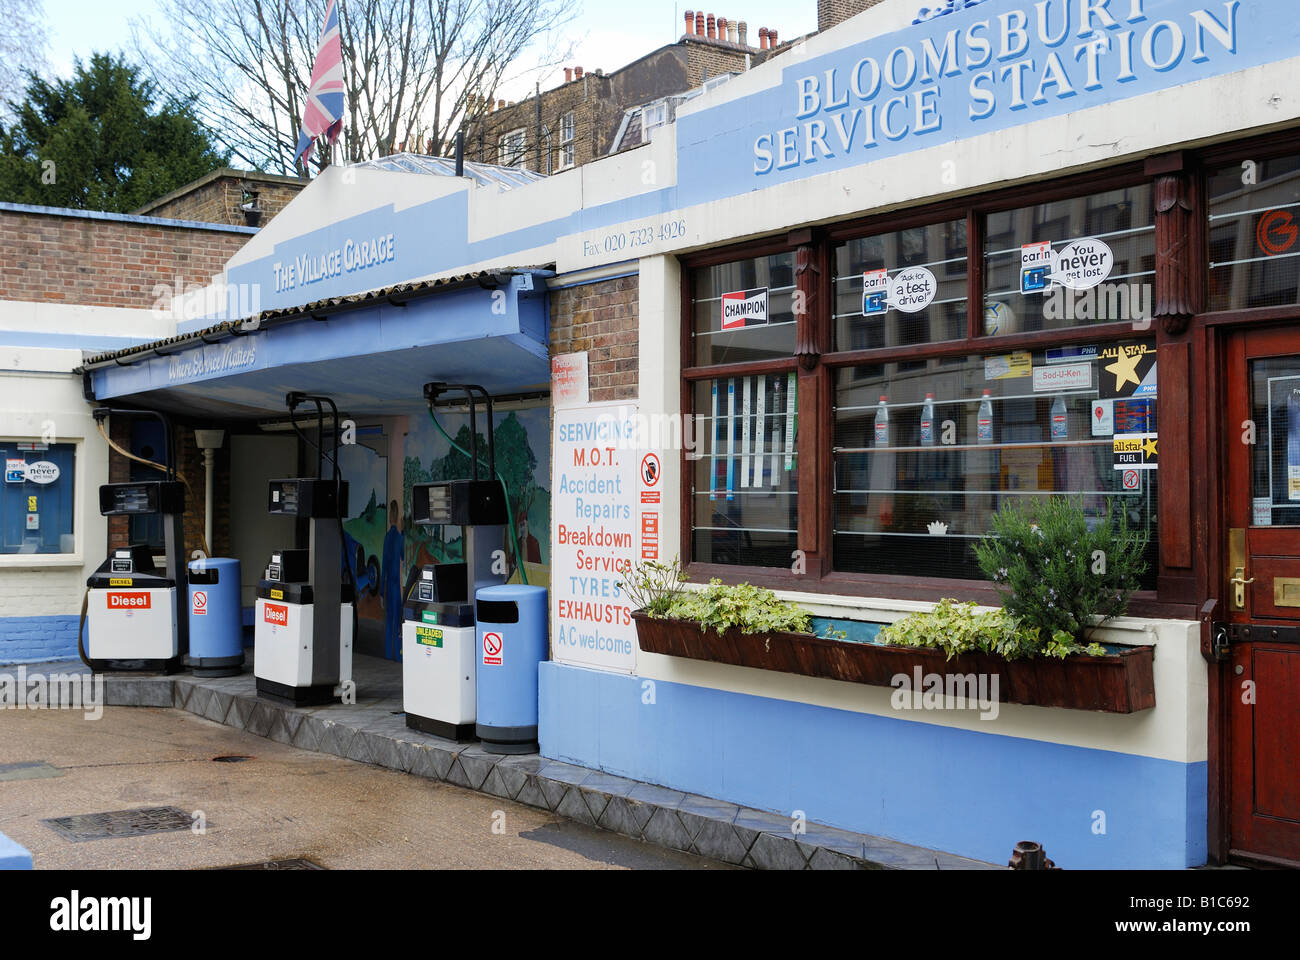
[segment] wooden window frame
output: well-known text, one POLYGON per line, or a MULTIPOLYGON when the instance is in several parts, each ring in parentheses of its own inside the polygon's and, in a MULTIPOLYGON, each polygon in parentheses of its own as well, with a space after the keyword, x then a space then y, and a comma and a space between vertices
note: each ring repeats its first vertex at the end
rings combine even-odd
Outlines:
MULTIPOLYGON (((694 462, 682 451, 681 490, 681 556, 693 581, 748 582, 773 589, 878 599, 935 602, 947 596, 998 607, 1002 601, 992 581, 845 572, 831 569, 833 499, 816 485, 833 470, 833 372, 844 367, 897 361, 1040 349, 1046 346, 1133 339, 1135 332, 1130 321, 990 336, 983 334, 984 262, 984 225, 988 214, 1155 183, 1147 163, 1137 161, 1086 173, 1021 185, 980 195, 843 221, 819 228, 797 228, 782 236, 771 236, 681 256, 681 410, 684 418, 694 410, 692 388, 700 380, 800 371, 798 356, 730 364, 696 364, 694 353, 694 278, 697 270, 726 263, 798 251, 801 246, 812 246, 823 271, 814 319, 819 343, 826 345, 814 375, 820 378, 815 411, 801 405, 801 426, 815 415, 816 429, 799 431, 798 446, 801 549, 803 542, 804 497, 822 500, 816 507, 818 555, 808 557, 806 573, 796 575, 792 569, 704 563, 693 560, 694 498, 691 493, 694 462), (967 226, 967 338, 930 344, 832 352, 831 287, 835 248, 841 243, 868 236, 965 218, 967 226)), ((1154 617, 1195 618, 1194 602, 1179 589, 1167 589, 1157 569, 1157 589, 1135 592, 1129 613, 1154 617)), ((1162 496, 1158 509, 1162 524, 1166 504, 1162 496)), ((1200 188, 1204 192, 1204 178, 1197 168, 1200 188)), ((1203 263, 1199 272, 1204 284, 1206 271, 1203 263)))

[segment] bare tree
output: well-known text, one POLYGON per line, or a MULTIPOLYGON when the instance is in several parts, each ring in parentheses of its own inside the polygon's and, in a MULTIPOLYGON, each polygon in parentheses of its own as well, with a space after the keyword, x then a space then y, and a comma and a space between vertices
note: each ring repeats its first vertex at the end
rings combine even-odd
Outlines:
MULTIPOLYGON (((578 0, 338 0, 346 103, 343 132, 338 148, 349 162, 390 154, 402 144, 442 156, 461 125, 473 121, 498 87, 529 71, 519 63, 527 55, 535 56, 534 70, 555 64, 568 54, 557 39, 559 30, 574 18, 578 0)), ((238 159, 258 168, 291 171, 299 124, 326 7, 323 0, 159 0, 166 29, 139 18, 132 23, 135 47, 167 89, 192 98, 200 115, 238 159)), ((313 166, 327 165, 331 152, 321 147, 313 154, 313 166)))
POLYGON ((27 73, 40 73, 46 66, 45 53, 49 41, 42 0, 0 0, 0 120, 8 114, 8 102, 20 100, 27 85, 27 73))

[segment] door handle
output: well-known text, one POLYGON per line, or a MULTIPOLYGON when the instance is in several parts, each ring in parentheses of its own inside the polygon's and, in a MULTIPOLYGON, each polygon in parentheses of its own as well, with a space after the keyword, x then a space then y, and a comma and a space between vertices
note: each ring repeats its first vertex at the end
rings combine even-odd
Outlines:
POLYGON ((1245 587, 1255 582, 1255 578, 1244 579, 1245 571, 1244 567, 1237 567, 1233 578, 1229 581, 1234 587, 1234 607, 1240 611, 1245 608, 1245 587))

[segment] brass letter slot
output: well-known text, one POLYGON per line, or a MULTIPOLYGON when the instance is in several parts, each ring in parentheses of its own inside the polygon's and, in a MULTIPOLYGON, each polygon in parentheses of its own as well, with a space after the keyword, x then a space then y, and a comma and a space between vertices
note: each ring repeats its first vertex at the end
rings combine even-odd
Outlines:
POLYGON ((1274 605, 1280 607, 1300 607, 1300 578, 1285 578, 1279 577, 1274 579, 1274 605))

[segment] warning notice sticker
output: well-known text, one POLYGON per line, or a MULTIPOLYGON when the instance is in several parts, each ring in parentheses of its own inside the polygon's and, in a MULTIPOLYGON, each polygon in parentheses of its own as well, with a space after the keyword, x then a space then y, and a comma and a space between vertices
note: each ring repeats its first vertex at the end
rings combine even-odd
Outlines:
POLYGON ((503 638, 500 632, 494 631, 484 631, 482 645, 482 665, 503 665, 503 638))

